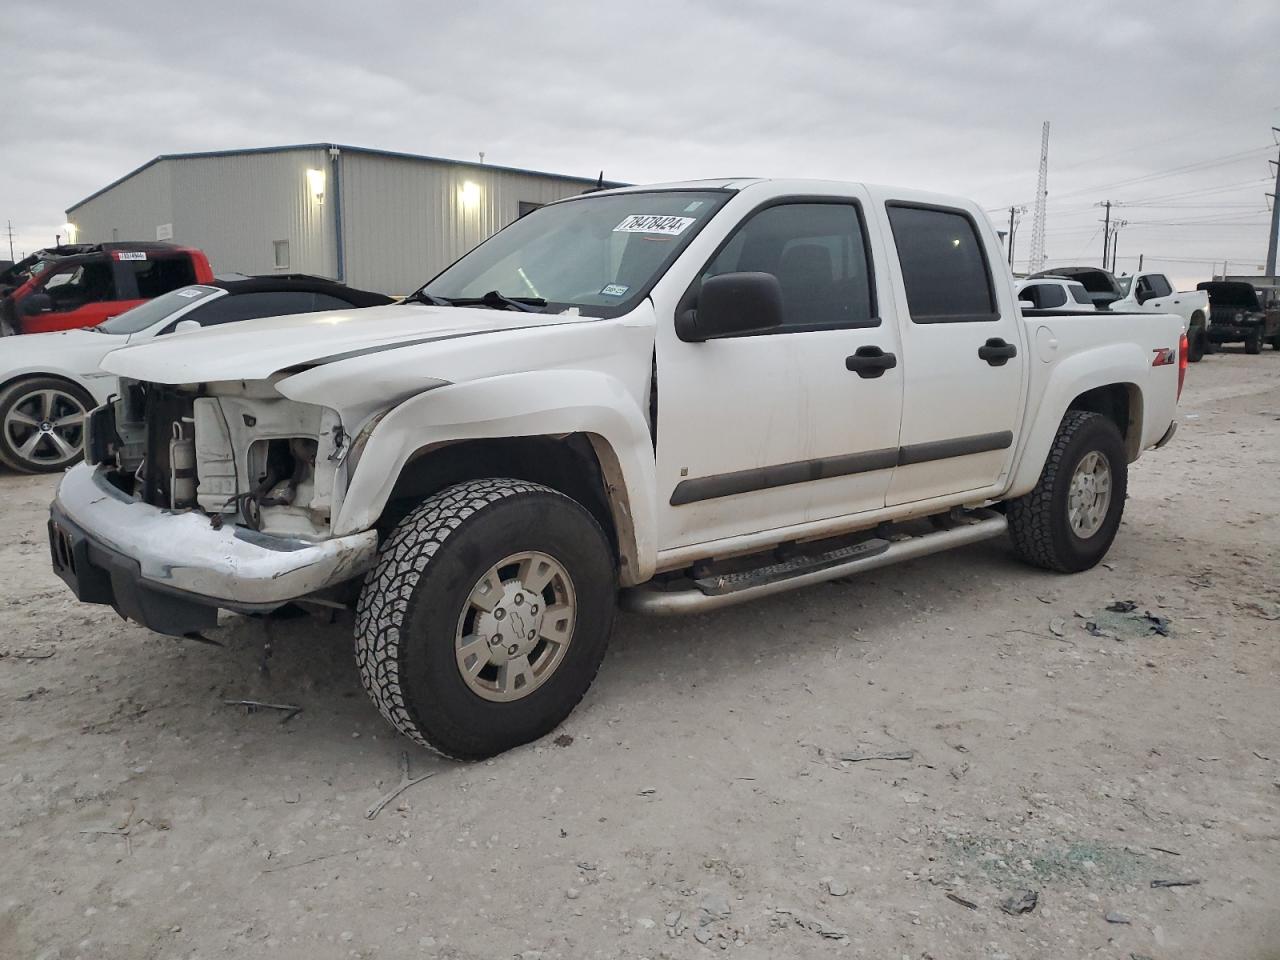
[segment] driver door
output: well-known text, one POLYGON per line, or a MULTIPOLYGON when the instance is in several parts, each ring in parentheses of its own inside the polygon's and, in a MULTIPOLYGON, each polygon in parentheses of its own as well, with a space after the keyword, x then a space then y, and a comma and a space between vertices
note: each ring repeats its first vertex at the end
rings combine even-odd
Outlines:
POLYGON ((51 310, 23 316, 21 302, 17 306, 23 333, 35 333, 74 329, 98 325, 109 317, 135 306, 137 302, 121 302, 114 263, 104 257, 56 265, 41 276, 28 297, 34 294, 44 294, 51 301, 51 310))
POLYGON ((745 271, 773 273, 783 294, 784 324, 766 331, 698 342, 682 342, 670 323, 660 325, 657 348, 657 461, 661 551, 882 508, 896 461, 903 381, 901 363, 874 370, 847 365, 848 358, 874 350, 900 358, 898 332, 892 319, 881 321, 875 298, 875 284, 861 196, 774 199, 746 216, 704 267, 680 306, 696 301, 697 288, 708 276, 745 271))

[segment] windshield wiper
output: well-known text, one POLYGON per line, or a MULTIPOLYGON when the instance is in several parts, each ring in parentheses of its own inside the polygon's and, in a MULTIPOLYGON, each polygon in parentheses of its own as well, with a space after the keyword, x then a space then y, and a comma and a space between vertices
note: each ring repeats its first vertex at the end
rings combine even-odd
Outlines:
POLYGON ((405 302, 420 302, 428 305, 443 306, 453 306, 454 302, 446 298, 426 293, 424 289, 419 289, 405 298, 405 302))
POLYGON ((537 297, 508 297, 495 290, 488 292, 481 297, 461 298, 448 298, 430 294, 420 290, 405 299, 418 301, 439 306, 483 306, 495 309, 507 309, 525 312, 541 312, 547 305, 547 300, 537 297))

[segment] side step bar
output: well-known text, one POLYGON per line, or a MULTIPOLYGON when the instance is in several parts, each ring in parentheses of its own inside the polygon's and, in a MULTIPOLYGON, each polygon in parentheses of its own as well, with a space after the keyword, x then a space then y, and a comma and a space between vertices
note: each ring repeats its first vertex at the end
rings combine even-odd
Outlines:
POLYGON ((969 511, 958 525, 902 540, 892 541, 873 539, 854 547, 780 563, 772 562, 745 572, 683 582, 688 585, 675 589, 665 589, 653 582, 622 591, 619 600, 624 609, 636 612, 667 615, 704 612, 916 558, 1000 536, 1008 529, 1005 514, 989 509, 969 511))

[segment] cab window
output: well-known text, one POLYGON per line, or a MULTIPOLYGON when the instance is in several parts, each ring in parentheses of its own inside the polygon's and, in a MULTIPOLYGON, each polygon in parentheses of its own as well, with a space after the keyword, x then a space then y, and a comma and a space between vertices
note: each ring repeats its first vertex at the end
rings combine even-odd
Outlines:
POLYGON ((708 264, 698 282, 723 274, 739 272, 766 272, 778 278, 783 300, 783 324, 771 333, 823 328, 877 326, 870 270, 859 207, 849 202, 815 203, 794 202, 765 207, 743 223, 708 264))
POLYGON ((137 299, 151 299, 171 291, 197 282, 194 267, 190 259, 184 256, 165 256, 136 261, 126 261, 122 264, 132 273, 136 288, 137 299))
POLYGON ((888 214, 901 268, 912 323, 967 322, 995 321, 999 319, 991 278, 981 240, 972 219, 962 211, 890 202, 888 214))
POLYGON ((38 289, 50 297, 53 312, 69 312, 89 304, 118 300, 111 264, 104 260, 91 261, 54 267, 45 272, 38 289))

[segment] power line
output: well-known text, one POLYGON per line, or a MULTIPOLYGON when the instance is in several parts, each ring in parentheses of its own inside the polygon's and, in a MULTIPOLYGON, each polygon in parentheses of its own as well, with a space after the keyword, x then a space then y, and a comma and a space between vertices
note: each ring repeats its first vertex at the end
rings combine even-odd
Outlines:
POLYGON ((1058 199, 1080 196, 1096 191, 1109 190, 1117 187, 1133 185, 1171 177, 1201 172, 1217 166, 1228 165, 1275 148, 1273 145, 1265 145, 1230 154, 1208 158, 1171 168, 1110 182, 1097 184, 1082 188, 1065 192, 1057 195, 1058 199))

